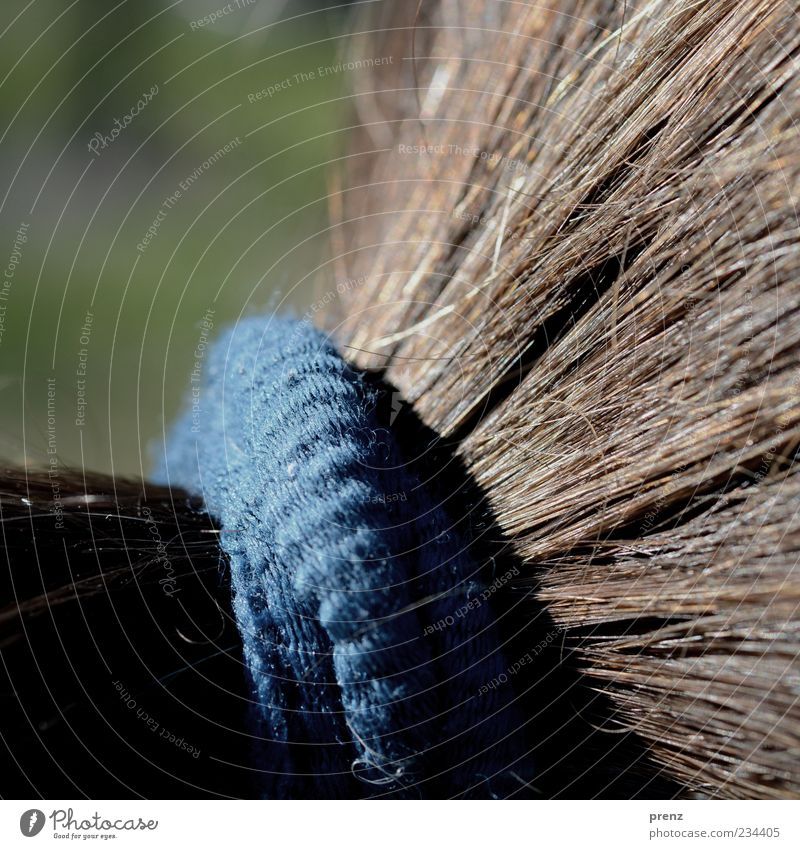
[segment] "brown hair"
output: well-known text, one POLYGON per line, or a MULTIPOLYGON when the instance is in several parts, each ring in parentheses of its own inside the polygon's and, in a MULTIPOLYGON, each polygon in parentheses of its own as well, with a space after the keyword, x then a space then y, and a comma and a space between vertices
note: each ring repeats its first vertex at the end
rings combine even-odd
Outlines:
MULTIPOLYGON (((560 631, 554 651, 573 646, 583 675, 612 699, 611 727, 636 732, 653 764, 703 796, 772 797, 800 795, 798 616, 800 376, 800 255, 796 207, 800 194, 799 18, 793 4, 771 0, 521 3, 502 0, 424 0, 418 5, 385 3, 364 28, 371 53, 393 57, 355 92, 361 127, 333 194, 333 255, 322 286, 336 279, 336 308, 321 317, 357 365, 382 370, 430 428, 454 443, 524 565, 520 589, 535 588, 535 596, 560 631)), ((366 42, 355 39, 353 55, 362 55, 366 42)))

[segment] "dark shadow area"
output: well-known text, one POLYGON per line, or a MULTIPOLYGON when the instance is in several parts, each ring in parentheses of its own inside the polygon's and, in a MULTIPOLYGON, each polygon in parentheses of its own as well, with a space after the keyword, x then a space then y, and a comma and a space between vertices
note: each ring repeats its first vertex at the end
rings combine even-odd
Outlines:
MULTIPOLYGON (((490 600, 502 632, 503 651, 510 667, 525 661, 509 678, 509 685, 514 687, 525 725, 519 741, 528 747, 535 766, 535 779, 522 795, 535 798, 675 798, 685 794, 685 787, 669 779, 650 758, 645 744, 634 732, 622 732, 613 719, 616 711, 608 696, 598 690, 599 684, 585 676, 579 655, 580 641, 560 628, 537 598, 536 569, 521 563, 496 521, 486 499, 455 452, 458 440, 444 441, 421 422, 409 404, 402 404, 398 412, 397 392, 375 372, 368 379, 380 391, 379 420, 392 429, 406 457, 414 457, 424 486, 438 493, 456 527, 473 542, 475 559, 485 564, 484 585, 496 586, 498 576, 515 575, 493 592, 490 600)), ((595 628, 587 628, 587 636, 594 636, 595 628)))
POLYGON ((44 473, 5 472, 0 498, 5 563, 0 573, 0 794, 5 798, 187 798, 253 795, 248 769, 248 738, 245 732, 246 689, 239 637, 231 614, 228 572, 218 547, 216 530, 197 503, 181 492, 96 475, 57 481, 63 513, 53 514, 53 482, 44 473))

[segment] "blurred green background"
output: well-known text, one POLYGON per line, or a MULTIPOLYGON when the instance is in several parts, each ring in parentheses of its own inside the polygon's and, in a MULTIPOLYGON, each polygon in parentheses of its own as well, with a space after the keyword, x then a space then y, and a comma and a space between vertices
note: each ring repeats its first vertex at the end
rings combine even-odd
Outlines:
POLYGON ((3 284, 0 368, 2 456, 6 461, 41 466, 55 453, 60 465, 138 474, 150 463, 148 452, 186 396, 205 317, 213 309, 213 334, 240 315, 292 305, 301 313, 311 298, 310 280, 325 248, 327 164, 343 152, 350 115, 343 96, 349 85, 346 72, 316 73, 337 63, 352 14, 346 5, 258 0, 195 2, 63 0, 4 1, 0 28, 0 100, 3 114, 0 165, 3 284), (75 423, 83 402, 84 422, 75 423), (150 226, 156 233, 144 244, 150 226))

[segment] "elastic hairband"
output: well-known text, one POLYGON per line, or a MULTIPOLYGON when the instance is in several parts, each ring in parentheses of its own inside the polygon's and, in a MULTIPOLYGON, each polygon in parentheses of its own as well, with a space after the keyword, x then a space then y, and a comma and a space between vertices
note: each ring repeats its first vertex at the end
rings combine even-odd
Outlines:
POLYGON ((473 550, 468 518, 459 517, 433 480, 423 481, 424 461, 404 456, 392 427, 378 422, 379 390, 347 364, 322 334, 301 321, 259 319, 240 322, 212 346, 200 392, 171 433, 159 478, 200 495, 221 526, 220 545, 229 558, 235 610, 253 695, 253 748, 261 795, 268 798, 411 797, 505 797, 523 794, 532 775, 524 722, 513 688, 498 685, 509 673, 488 585, 491 576, 473 550))

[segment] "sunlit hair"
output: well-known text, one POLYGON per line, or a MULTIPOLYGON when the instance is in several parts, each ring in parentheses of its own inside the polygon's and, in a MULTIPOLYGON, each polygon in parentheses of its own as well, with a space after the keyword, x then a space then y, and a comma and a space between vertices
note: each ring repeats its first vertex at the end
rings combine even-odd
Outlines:
POLYGON ((352 47, 396 58, 355 97, 362 128, 334 197, 333 257, 321 280, 367 280, 343 289, 321 319, 358 365, 383 370, 428 426, 453 443, 523 563, 521 588, 529 587, 559 630, 556 651, 574 648, 578 666, 616 705, 608 729, 631 729, 648 749, 650 762, 692 790, 706 795, 776 797, 800 794, 798 615, 800 376, 800 248, 796 205, 800 197, 799 19, 794 4, 769 0, 515 3, 428 1, 384 6, 370 25, 384 34, 363 36, 352 47))

